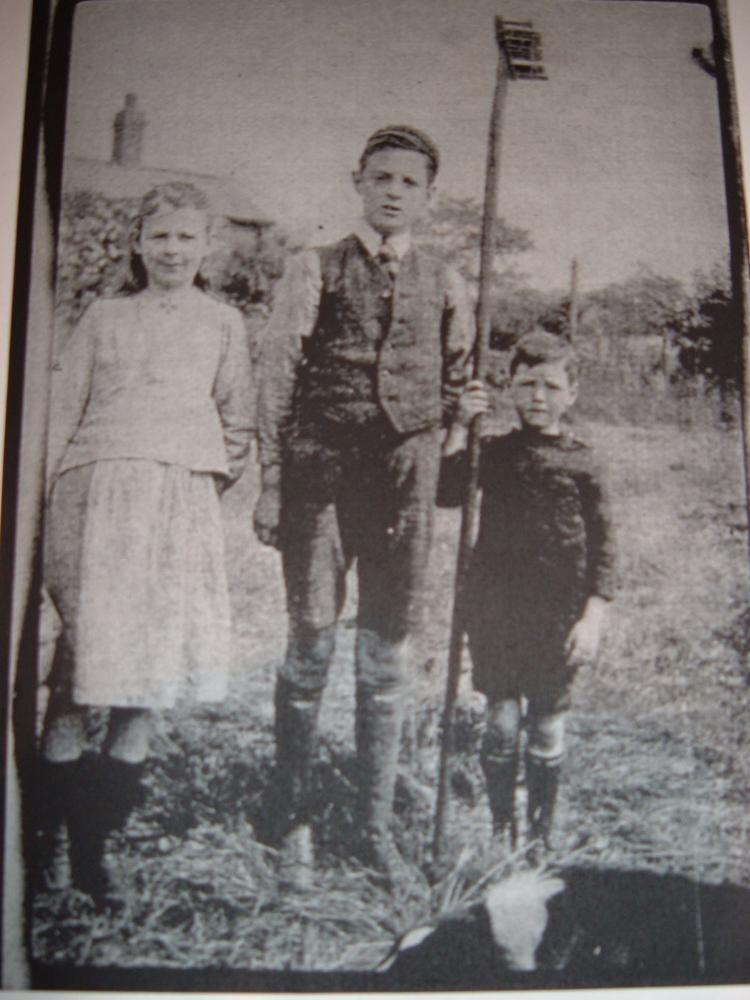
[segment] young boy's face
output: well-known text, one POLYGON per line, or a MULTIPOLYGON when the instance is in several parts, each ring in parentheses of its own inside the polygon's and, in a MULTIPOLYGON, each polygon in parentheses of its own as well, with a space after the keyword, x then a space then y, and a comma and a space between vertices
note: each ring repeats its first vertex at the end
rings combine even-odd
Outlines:
POLYGON ((138 246, 141 258, 148 275, 149 284, 163 290, 175 290, 192 285, 203 258, 208 250, 208 221, 204 212, 189 207, 160 211, 144 219, 138 246))
POLYGON ((428 162, 424 155, 416 151, 387 147, 377 150, 369 156, 363 169, 353 175, 354 186, 362 199, 364 218, 373 229, 385 236, 410 230, 426 208, 432 193, 432 185, 429 179, 428 162))
POLYGON ((562 417, 573 404, 577 396, 577 386, 571 382, 563 361, 528 366, 522 363, 517 368, 511 382, 511 395, 523 426, 548 435, 560 434, 560 422, 562 417))

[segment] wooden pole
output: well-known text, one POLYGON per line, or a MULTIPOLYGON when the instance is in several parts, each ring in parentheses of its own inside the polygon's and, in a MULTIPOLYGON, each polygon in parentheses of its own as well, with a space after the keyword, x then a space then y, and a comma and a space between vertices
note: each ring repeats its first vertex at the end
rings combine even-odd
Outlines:
POLYGON ((571 345, 576 343, 578 331, 578 281, 579 275, 577 258, 573 258, 571 264, 571 273, 569 303, 568 330, 568 335, 571 345))
MULTIPOLYGON (((464 634, 464 604, 469 565, 478 517, 478 485, 482 422, 481 415, 472 422, 469 433, 469 480, 462 512, 445 697, 442 721, 442 730, 433 849, 435 860, 442 858, 445 847, 455 704, 460 677, 464 634)), ((491 303, 501 138, 502 117, 509 76, 508 66, 501 42, 502 20, 496 18, 496 32, 501 51, 498 63, 488 139, 483 220, 481 237, 479 289, 477 308, 477 336, 474 361, 474 378, 485 378, 491 317, 491 303)))
POLYGON ((747 223, 748 213, 742 183, 742 161, 736 88, 732 63, 729 15, 727 0, 716 0, 712 13, 713 21, 715 71, 719 96, 730 248, 730 261, 733 302, 742 338, 742 365, 741 402, 742 406, 746 499, 747 510, 750 514, 750 285, 748 269, 747 223))

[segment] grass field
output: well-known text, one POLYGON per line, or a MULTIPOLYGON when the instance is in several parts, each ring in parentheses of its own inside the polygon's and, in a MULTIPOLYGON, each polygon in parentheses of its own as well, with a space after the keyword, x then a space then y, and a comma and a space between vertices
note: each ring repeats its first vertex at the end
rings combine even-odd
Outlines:
MULTIPOLYGON (((284 649, 284 596, 277 554, 256 544, 251 525, 257 478, 253 465, 224 502, 236 630, 232 698, 223 708, 174 714, 162 722, 148 777, 148 797, 110 857, 127 890, 127 906, 117 917, 93 916, 82 898, 67 892, 40 894, 35 903, 34 949, 40 960, 101 964, 320 969, 373 967, 395 935, 447 904, 499 859, 489 839, 489 816, 475 753, 481 733, 481 704, 464 675, 457 729, 458 752, 450 830, 452 872, 434 885, 425 877, 437 759, 437 723, 442 695, 458 514, 439 510, 426 623, 414 672, 413 720, 406 728, 397 801, 397 837, 411 874, 388 896, 346 857, 345 844, 352 821, 353 686, 352 649, 356 594, 350 594, 322 715, 319 811, 314 821, 319 861, 313 893, 279 892, 273 853, 255 840, 254 829, 262 819, 262 791, 270 776, 273 751, 271 724, 274 674, 284 649)), ((580 862, 678 872, 710 881, 730 880, 750 886, 750 738, 747 725, 750 708, 748 549, 739 437, 736 430, 681 431, 669 426, 639 427, 596 424, 589 434, 611 461, 622 587, 613 606, 600 663, 577 678, 560 812, 561 837, 580 862)))

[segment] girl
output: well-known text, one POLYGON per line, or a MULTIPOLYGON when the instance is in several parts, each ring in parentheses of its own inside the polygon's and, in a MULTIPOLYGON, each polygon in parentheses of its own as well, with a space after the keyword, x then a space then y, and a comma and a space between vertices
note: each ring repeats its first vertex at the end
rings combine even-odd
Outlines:
POLYGON ((113 891, 102 861, 106 836, 124 823, 136 800, 140 773, 148 751, 152 709, 167 709, 186 699, 216 701, 225 697, 229 659, 230 617, 219 494, 241 475, 251 436, 250 360, 240 313, 204 295, 195 282, 210 240, 206 197, 190 183, 174 182, 158 186, 144 197, 135 230, 133 271, 144 286, 137 294, 93 302, 66 343, 53 377, 49 454, 50 481, 45 558, 46 585, 63 623, 49 682, 50 695, 42 738, 42 754, 58 820, 67 824, 71 873, 74 885, 102 904, 113 891), (106 737, 99 755, 85 754, 87 713, 91 707, 110 708, 106 737))

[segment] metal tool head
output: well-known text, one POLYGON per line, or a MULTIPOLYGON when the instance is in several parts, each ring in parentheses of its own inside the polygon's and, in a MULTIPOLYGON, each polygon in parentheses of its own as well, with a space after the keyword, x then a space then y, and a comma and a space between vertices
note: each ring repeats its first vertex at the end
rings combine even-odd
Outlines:
POLYGON ((512 79, 531 79, 542 80, 547 79, 543 63, 543 56, 540 33, 534 30, 532 22, 511 21, 496 17, 495 22, 495 34, 500 51, 506 60, 509 74, 512 79))

